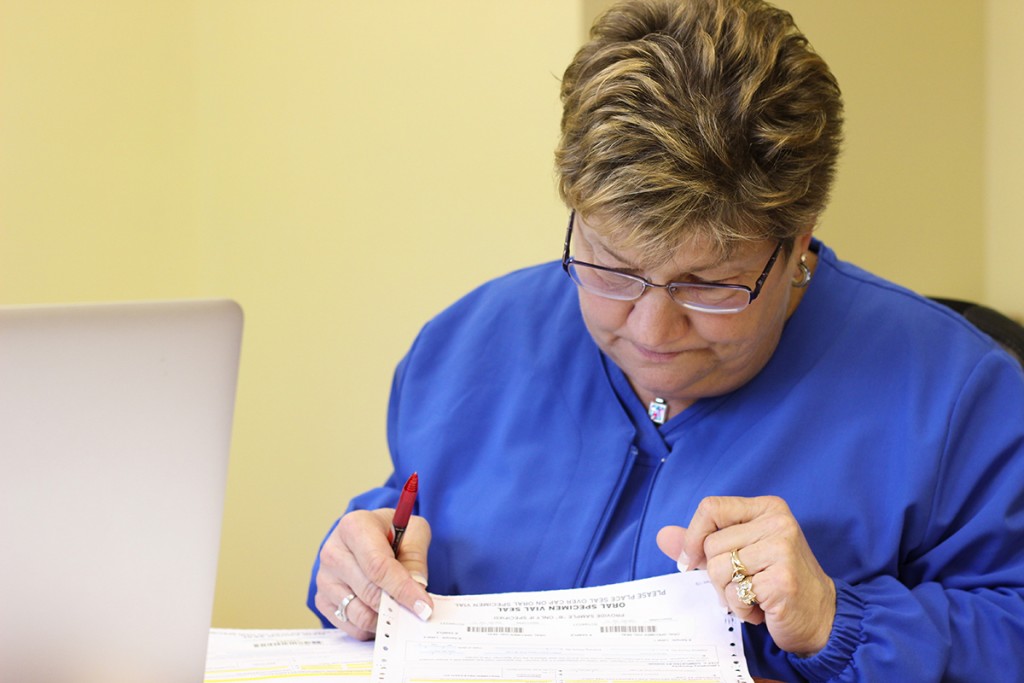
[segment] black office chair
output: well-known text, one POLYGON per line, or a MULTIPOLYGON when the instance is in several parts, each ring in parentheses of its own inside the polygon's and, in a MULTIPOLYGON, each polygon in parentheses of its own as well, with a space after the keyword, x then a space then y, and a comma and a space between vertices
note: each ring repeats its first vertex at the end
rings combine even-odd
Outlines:
POLYGON ((945 298, 931 297, 933 301, 940 303, 958 312, 966 319, 995 340, 1015 357, 1024 368, 1024 326, 995 310, 982 305, 966 301, 945 298))

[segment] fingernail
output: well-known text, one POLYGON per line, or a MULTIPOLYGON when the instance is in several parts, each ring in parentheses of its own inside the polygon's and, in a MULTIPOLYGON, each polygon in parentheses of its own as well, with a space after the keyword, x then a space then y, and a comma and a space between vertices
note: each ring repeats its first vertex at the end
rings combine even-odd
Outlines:
POLYGON ((424 601, 417 600, 414 604, 413 609, 414 613, 423 621, 427 621, 430 617, 432 613, 431 607, 424 601))
POLYGON ((685 552, 681 552, 677 560, 677 567, 680 572, 684 572, 688 571, 689 567, 689 559, 685 552))
POLYGON ((428 582, 425 576, 418 572, 414 571, 410 572, 411 578, 425 588, 428 586, 428 582))

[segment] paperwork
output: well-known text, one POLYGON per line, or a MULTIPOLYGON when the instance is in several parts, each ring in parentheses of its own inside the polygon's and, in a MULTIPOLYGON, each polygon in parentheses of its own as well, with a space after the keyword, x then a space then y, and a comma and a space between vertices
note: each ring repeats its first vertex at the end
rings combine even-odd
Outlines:
POLYGON ((751 683, 743 653, 740 622, 723 608, 704 571, 693 571, 601 587, 554 591, 451 597, 433 596, 435 610, 429 622, 422 622, 387 596, 383 595, 374 652, 373 683, 406 683, 411 681, 510 682, 534 681, 603 683, 612 681, 647 682, 703 681, 709 683, 751 683))
POLYGON ((253 630, 211 629, 209 638, 206 671, 203 683, 235 683, 241 681, 321 683, 370 683, 373 643, 356 641, 333 629, 273 630, 253 630))

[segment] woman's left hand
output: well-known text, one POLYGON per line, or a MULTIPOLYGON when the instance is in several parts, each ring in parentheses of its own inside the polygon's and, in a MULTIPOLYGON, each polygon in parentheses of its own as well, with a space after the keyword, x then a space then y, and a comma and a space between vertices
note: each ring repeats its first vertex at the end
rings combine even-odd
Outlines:
POLYGON ((754 624, 765 623, 775 643, 783 650, 802 656, 811 656, 825 647, 831 632, 836 608, 836 586, 819 564, 785 501, 777 497, 767 496, 754 498, 728 497, 708 497, 701 501, 688 528, 671 526, 660 529, 657 541, 663 552, 692 568, 706 568, 710 578, 729 609, 742 620, 754 624), (734 580, 733 550, 749 580, 755 602, 749 605, 741 601, 739 593, 740 582, 734 580))

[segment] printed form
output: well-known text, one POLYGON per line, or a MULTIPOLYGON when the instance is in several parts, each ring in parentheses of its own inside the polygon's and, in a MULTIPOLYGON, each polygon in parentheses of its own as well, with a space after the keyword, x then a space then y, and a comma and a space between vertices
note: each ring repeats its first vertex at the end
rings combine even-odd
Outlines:
POLYGON ((258 681, 262 683, 369 683, 373 656, 373 643, 355 641, 336 629, 215 629, 210 630, 204 683, 236 683, 258 681))
POLYGON ((752 683, 744 658, 740 622, 721 605, 705 571, 691 571, 607 586, 567 590, 447 597, 434 595, 434 613, 426 623, 383 595, 374 652, 372 683, 458 682, 550 682, 555 683, 658 682, 752 683))

